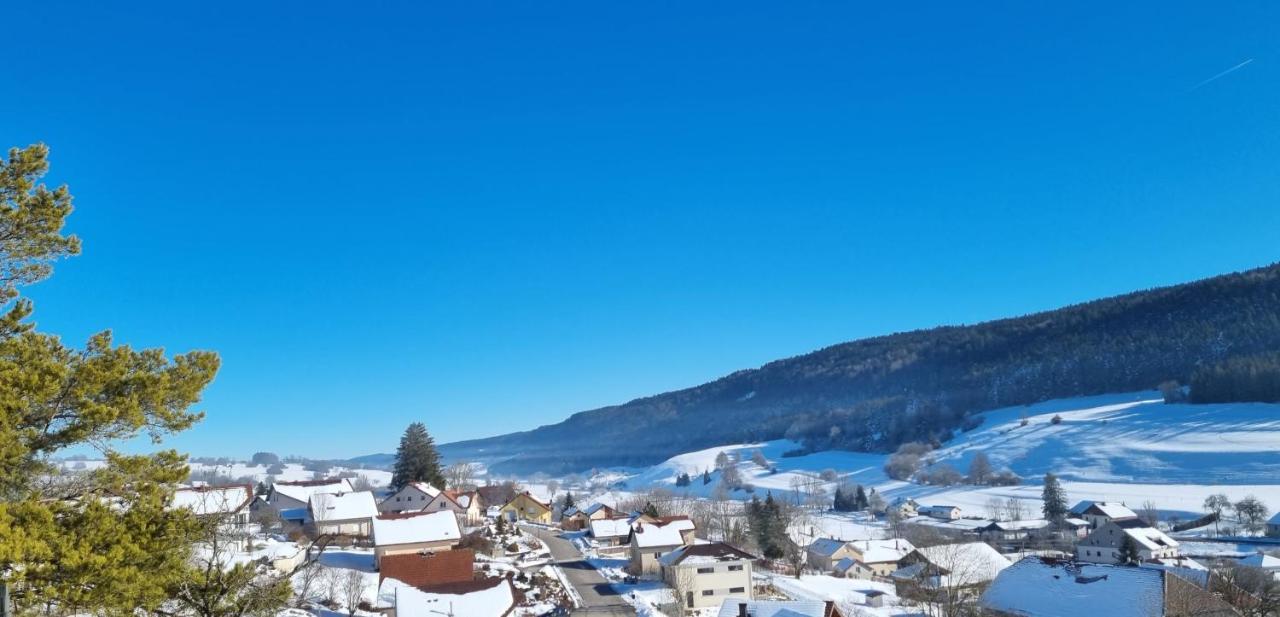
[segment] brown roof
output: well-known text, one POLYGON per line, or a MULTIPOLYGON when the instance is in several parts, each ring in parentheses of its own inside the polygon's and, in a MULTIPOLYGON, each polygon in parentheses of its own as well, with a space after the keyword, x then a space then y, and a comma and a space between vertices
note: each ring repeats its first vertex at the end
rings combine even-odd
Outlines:
MULTIPOLYGON (((393 578, 418 588, 432 587, 431 591, 436 592, 436 586, 472 583, 474 578, 474 551, 470 549, 457 549, 428 553, 385 555, 379 561, 380 579, 393 578)), ((443 593, 462 593, 448 591, 443 593)))
POLYGON ((550 511, 551 507, 537 498, 527 491, 519 493, 504 505, 504 507, 522 496, 527 498, 544 509, 550 511))
POLYGON ((502 485, 489 485, 477 487, 476 491, 480 497, 482 506, 505 504, 508 500, 508 495, 512 493, 511 487, 502 485))

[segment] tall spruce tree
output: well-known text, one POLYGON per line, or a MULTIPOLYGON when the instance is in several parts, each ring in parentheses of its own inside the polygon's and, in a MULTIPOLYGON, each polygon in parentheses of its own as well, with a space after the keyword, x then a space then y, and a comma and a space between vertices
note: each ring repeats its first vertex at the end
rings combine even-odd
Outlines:
POLYGON ((859 484, 856 489, 856 492, 854 498, 854 510, 859 511, 868 509, 869 505, 869 502, 863 486, 859 484))
POLYGON ((1122 565, 1137 565, 1141 560, 1140 554, 1137 545, 1131 536, 1125 534, 1118 553, 1117 561, 1122 565))
POLYGON ((409 425, 401 439, 397 452, 391 485, 393 489, 399 489, 412 482, 426 482, 439 489, 444 489, 446 486, 435 445, 424 424, 416 422, 409 425))
POLYGON ((72 210, 72 197, 66 186, 50 189, 40 182, 48 168, 48 148, 38 145, 8 151, 8 160, 0 159, 0 462, 0 573, 17 614, 53 611, 57 614, 152 614, 173 596, 172 589, 185 584, 192 544, 201 529, 188 510, 170 508, 174 486, 188 477, 185 457, 170 449, 147 455, 126 455, 115 450, 119 443, 146 435, 155 442, 193 426, 203 415, 191 409, 219 368, 219 359, 213 352, 194 352, 168 358, 161 349, 135 349, 114 344, 109 330, 92 336, 81 350, 67 346, 59 336, 37 332, 32 321, 33 304, 20 296, 20 289, 51 276, 54 261, 79 254, 79 239, 63 233, 64 222, 72 210), (52 460, 76 449, 96 449, 107 462, 102 468, 62 474, 52 460))
POLYGON ((1065 519, 1068 512, 1065 493, 1060 483, 1055 475, 1051 473, 1045 473, 1042 495, 1043 504, 1042 511, 1045 519, 1055 522, 1060 522, 1065 519))

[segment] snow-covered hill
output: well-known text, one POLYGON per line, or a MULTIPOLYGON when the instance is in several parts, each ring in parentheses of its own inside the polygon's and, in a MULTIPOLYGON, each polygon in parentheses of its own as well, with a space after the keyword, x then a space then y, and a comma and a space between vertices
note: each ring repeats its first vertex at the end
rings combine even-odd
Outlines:
MULTIPOLYGON (((999 409, 984 413, 981 426, 952 440, 929 457, 938 463, 951 464, 963 473, 976 452, 985 452, 996 469, 1008 468, 1024 478, 1027 484, 1019 487, 928 487, 887 479, 882 470, 886 455, 837 451, 821 452, 798 457, 781 456, 799 445, 783 440, 753 444, 737 444, 678 455, 654 466, 633 471, 626 481, 631 490, 653 485, 672 487, 677 473, 689 473, 693 478, 690 493, 708 495, 717 484, 703 485, 699 474, 713 467, 718 452, 740 452, 743 478, 759 490, 790 491, 797 481, 816 479, 824 469, 835 469, 841 477, 875 488, 888 497, 907 496, 981 509, 992 498, 1038 501, 1040 477, 1051 471, 1064 479, 1071 498, 1112 499, 1138 505, 1148 500, 1169 511, 1196 512, 1208 492, 1224 492, 1236 499, 1252 493, 1280 509, 1280 404, 1165 404, 1154 391, 1048 401, 1030 406, 999 409), (777 471, 751 463, 751 453, 759 448, 777 471)), ((824 484, 828 491, 835 487, 833 482, 824 484)), ((1033 512, 1039 504, 1028 503, 1033 512)))

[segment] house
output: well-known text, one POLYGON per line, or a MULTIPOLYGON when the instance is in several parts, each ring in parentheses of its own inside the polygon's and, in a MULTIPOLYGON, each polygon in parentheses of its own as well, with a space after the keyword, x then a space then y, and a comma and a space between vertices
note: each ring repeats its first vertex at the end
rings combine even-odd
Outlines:
POLYGON ((441 491, 427 482, 410 482, 381 501, 378 505, 379 512, 386 513, 395 513, 417 511, 423 510, 429 502, 437 496, 441 491))
POLYGON ((809 546, 807 550, 807 563, 810 568, 825 573, 833 571, 835 564, 845 558, 857 558, 858 554, 848 542, 829 538, 817 538, 809 546))
POLYGON ((900 567, 901 560, 916 549, 911 543, 904 539, 886 539, 882 540, 866 540, 854 541, 850 544, 857 554, 856 559, 870 570, 873 577, 888 577, 900 567))
POLYGON ((585 508, 569 508, 562 513, 561 524, 562 528, 568 530, 581 530, 590 526, 591 521, 617 518, 617 513, 612 507, 599 503, 595 503, 585 508))
POLYGON ((1114 564, 1120 562, 1120 553, 1126 538, 1133 541, 1139 561, 1178 557, 1179 553, 1179 543, 1160 531, 1148 526, 1141 520, 1134 518, 1103 523, 1076 546, 1076 560, 1094 563, 1114 564))
POLYGON ((1086 500, 1078 503, 1068 512, 1072 518, 1082 519, 1088 522, 1091 529, 1096 529, 1108 522, 1124 520, 1137 519, 1138 515, 1122 504, 1113 502, 1094 501, 1086 500))
POLYGON ((891 575, 902 596, 911 590, 934 590, 973 587, 986 583, 994 579, 1000 571, 1008 567, 1010 562, 983 541, 956 544, 946 544, 915 549, 901 560, 902 566, 891 575))
POLYGON ((1280 536, 1280 512, 1278 512, 1268 520, 1266 524, 1266 535, 1271 536, 1280 536))
POLYGON ((385 578, 379 588, 379 605, 385 607, 382 612, 389 617, 439 617, 443 615, 453 615, 457 617, 507 617, 515 611, 519 596, 509 578, 502 577, 491 577, 462 583, 453 583, 433 586, 426 589, 419 589, 392 578, 385 578))
POLYGON ((1280 558, 1260 552, 1257 552, 1239 560, 1239 563, 1244 566, 1263 569, 1273 573, 1280 572, 1280 558))
POLYGON ((888 510, 894 513, 900 518, 911 518, 919 515, 919 511, 920 505, 914 499, 906 498, 899 498, 892 503, 888 510))
POLYGON ((195 516, 203 518, 216 518, 235 525, 248 525, 250 518, 250 505, 255 499, 253 484, 237 484, 236 485, 206 486, 177 489, 170 504, 171 509, 188 508, 195 516))
POLYGON ((373 538, 375 553, 375 566, 384 556, 393 555, 443 551, 451 549, 462 539, 456 516, 451 512, 444 512, 385 514, 376 516, 373 520, 373 538))
POLYGON ((885 607, 885 599, 888 594, 884 591, 872 589, 873 590, 867 590, 862 592, 864 596, 866 605, 870 607, 885 607))
POLYGON ((918 508, 918 515, 944 520, 953 520, 961 518, 961 507, 952 505, 932 505, 918 508))
POLYGON ((383 555, 379 563, 380 582, 387 578, 392 578, 418 588, 425 588, 439 585, 469 582, 475 578, 474 563, 474 552, 470 549, 455 549, 433 552, 421 552, 383 555))
POLYGON ((552 511, 550 506, 536 498, 526 491, 518 494, 501 507, 500 514, 506 517, 511 521, 526 521, 543 524, 550 524, 552 511))
POLYGON ((473 526, 478 525, 483 521, 484 515, 477 492, 462 492, 445 490, 439 491, 437 495, 426 503, 422 510, 428 512, 448 511, 454 513, 460 523, 473 526))
POLYGON ((1102 617, 1121 616, 1234 617, 1240 614, 1217 596, 1172 573, 1160 570, 1027 557, 1004 569, 981 595, 979 604, 984 614, 1000 617, 1102 617))
POLYGON ((639 523, 632 528, 628 541, 630 545, 630 570, 635 574, 654 574, 660 571, 659 558, 676 549, 694 543, 696 527, 690 519, 673 519, 669 522, 639 523))
POLYGON ((479 486, 474 490, 479 496, 482 508, 498 508, 510 501, 516 496, 517 492, 513 484, 508 483, 506 484, 479 486))
POLYGON ((1067 517, 1059 525, 1060 531, 1064 537, 1069 538, 1081 539, 1085 538, 1092 529, 1092 525, 1085 519, 1073 517, 1067 517))
POLYGON ((310 496, 307 512, 307 527, 309 532, 315 535, 333 535, 368 536, 371 531, 371 521, 377 514, 377 505, 370 491, 342 493, 315 493, 310 496))
POLYGON ((610 518, 590 521, 589 534, 599 547, 612 547, 624 545, 628 539, 632 530, 627 518, 610 518))
POLYGON ((851 557, 844 557, 834 564, 830 570, 834 575, 843 578, 865 580, 871 580, 876 574, 869 566, 851 557))
POLYGON ((1050 521, 1042 519, 1032 519, 1034 520, 1011 521, 994 521, 979 529, 980 538, 985 541, 992 542, 1020 542, 1048 532, 1050 528, 1050 521))
POLYGON ((716 617, 845 617, 835 605, 835 601, 796 601, 760 600, 756 601, 736 598, 728 598, 721 605, 716 617))
POLYGON ((285 482, 277 482, 273 484, 267 499, 267 504, 277 512, 288 509, 307 508, 309 504, 311 496, 318 493, 348 493, 353 492, 353 488, 347 479, 326 479, 320 480, 285 482))
POLYGON ((676 600, 689 609, 697 609, 720 606, 728 595, 749 600, 753 598, 752 573, 752 563, 757 557, 722 542, 681 546, 658 559, 663 579, 677 595, 676 600))

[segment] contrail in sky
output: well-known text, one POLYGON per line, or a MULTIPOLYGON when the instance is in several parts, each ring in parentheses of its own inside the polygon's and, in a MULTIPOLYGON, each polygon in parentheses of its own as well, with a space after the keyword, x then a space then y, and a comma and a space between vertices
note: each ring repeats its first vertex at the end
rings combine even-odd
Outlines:
POLYGON ((1221 72, 1199 83, 1189 90, 1189 92, 1200 88, 1227 75, 1232 73, 1244 67, 1253 62, 1253 58, 1249 58, 1244 61, 1221 72))

